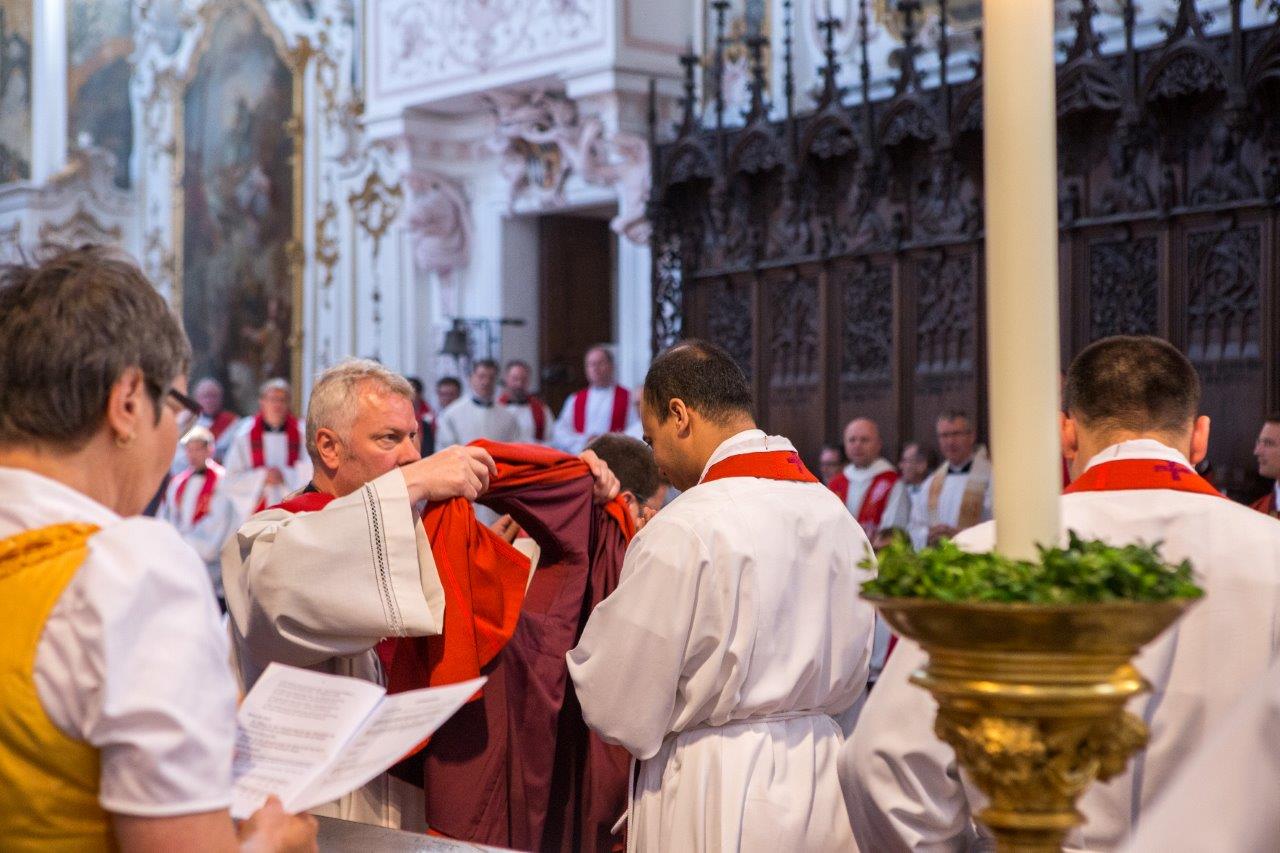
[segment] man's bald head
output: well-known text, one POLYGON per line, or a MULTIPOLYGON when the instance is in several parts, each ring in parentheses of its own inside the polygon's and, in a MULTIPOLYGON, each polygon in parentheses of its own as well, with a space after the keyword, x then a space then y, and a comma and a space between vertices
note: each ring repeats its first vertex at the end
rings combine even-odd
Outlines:
POLYGON ((860 416, 849 422, 844 431, 844 447, 846 456, 855 467, 865 468, 879 458, 882 450, 882 442, 878 426, 874 420, 860 416))

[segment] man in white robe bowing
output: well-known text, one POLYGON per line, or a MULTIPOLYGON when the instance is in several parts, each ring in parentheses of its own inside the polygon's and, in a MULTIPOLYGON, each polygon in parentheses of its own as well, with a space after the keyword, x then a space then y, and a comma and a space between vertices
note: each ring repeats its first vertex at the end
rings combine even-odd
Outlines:
POLYGON ((954 537, 957 533, 992 517, 991 465, 986 448, 977 444, 973 421, 966 412, 950 411, 937 418, 936 427, 939 451, 944 458, 942 463, 924 483, 919 498, 912 505, 909 529, 913 544, 917 549, 935 544, 942 538, 954 537))
MULTIPOLYGON (((1146 648, 1134 663, 1154 689, 1133 699, 1128 708, 1150 726, 1150 741, 1121 775, 1090 788, 1077 805, 1088 821, 1068 837, 1068 849, 1111 850, 1120 846, 1209 731, 1276 658, 1280 638, 1280 524, 1218 494, 1192 467, 1206 456, 1209 419, 1197 416, 1201 386, 1192 364, 1169 343, 1150 337, 1120 337, 1101 340, 1082 351, 1069 370, 1061 432, 1063 451, 1072 464, 1073 481, 1061 501, 1062 531, 1114 544, 1159 543, 1166 562, 1190 561, 1207 595, 1176 626, 1146 648)), ((841 757, 841 773, 854 831, 863 850, 962 850, 973 838, 980 795, 962 779, 953 750, 934 735, 935 701, 907 679, 927 658, 918 645, 903 639, 890 658, 841 757)), ((995 542, 995 521, 962 533, 954 541, 969 551, 990 551, 995 542)))
POLYGON ((256 512, 279 503, 289 494, 305 486, 312 476, 312 463, 305 446, 306 424, 290 412, 290 384, 283 379, 272 379, 262 385, 259 396, 260 410, 255 416, 245 419, 239 424, 224 463, 226 470, 225 489, 241 520, 256 512))
MULTIPOLYGON (((494 464, 486 450, 456 446, 419 460, 412 390, 405 379, 370 361, 356 360, 339 364, 321 374, 313 387, 308 414, 306 446, 316 462, 313 489, 335 497, 320 511, 294 513, 278 507, 253 515, 227 544, 221 557, 235 661, 242 687, 247 690, 271 661, 384 683, 384 673, 374 647, 384 638, 439 635, 443 629, 445 595, 415 504, 461 497, 473 500, 485 491, 494 464)), ((384 773, 363 788, 315 812, 346 819, 408 829, 422 829, 422 792, 384 773)))
POLYGON ((882 528, 900 528, 905 530, 908 524, 911 508, 900 473, 890 462, 881 456, 883 445, 877 424, 872 419, 859 417, 847 424, 843 437, 844 451, 849 461, 829 485, 861 525, 869 540, 874 540, 877 532, 882 528))
POLYGON ((574 454, 580 453, 598 436, 612 432, 628 432, 638 425, 639 418, 630 390, 616 384, 614 358, 609 349, 602 345, 589 349, 583 362, 589 386, 570 395, 566 401, 554 426, 552 444, 562 450, 574 454))
POLYGON ((617 589, 593 610, 578 645, 567 658, 585 720, 604 740, 623 746, 640 762, 630 802, 627 849, 654 851, 733 850, 849 850, 853 844, 834 766, 842 735, 833 717, 851 707, 865 687, 874 612, 857 595, 867 573, 856 566, 871 546, 842 503, 803 466, 791 441, 756 429, 747 379, 728 354, 715 345, 689 340, 654 359, 641 396, 644 431, 662 471, 683 493, 654 517, 634 539, 626 555, 617 589))

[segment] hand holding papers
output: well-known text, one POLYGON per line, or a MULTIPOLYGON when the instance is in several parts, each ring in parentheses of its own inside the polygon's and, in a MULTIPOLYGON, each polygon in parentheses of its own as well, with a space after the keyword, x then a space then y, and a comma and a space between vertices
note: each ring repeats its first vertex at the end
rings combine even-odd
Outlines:
POLYGON ((362 680, 322 674, 273 663, 263 674, 240 706, 233 772, 235 783, 232 817, 244 820, 272 794, 279 795, 287 812, 298 813, 335 799, 372 780, 424 741, 474 694, 485 681, 484 677, 448 686, 387 695, 382 687, 362 680))

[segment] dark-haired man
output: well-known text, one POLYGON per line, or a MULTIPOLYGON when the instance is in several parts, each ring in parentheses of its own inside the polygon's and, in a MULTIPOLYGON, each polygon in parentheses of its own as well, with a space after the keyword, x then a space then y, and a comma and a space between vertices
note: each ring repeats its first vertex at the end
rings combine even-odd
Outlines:
POLYGON ((1253 509, 1275 518, 1280 518, 1280 412, 1268 417, 1262 426, 1253 451, 1257 462, 1260 476, 1275 481, 1271 489, 1251 505, 1253 509))
POLYGON ((641 528, 665 503, 668 486, 663 482, 652 451, 643 441, 619 434, 607 434, 596 439, 586 449, 593 451, 609 468, 619 480, 620 496, 626 504, 637 528, 641 528))
POLYGON ((451 376, 445 376, 438 380, 435 387, 437 402, 437 412, 442 412, 461 397, 462 391, 461 383, 458 378, 451 376))
POLYGON ((596 607, 568 663, 587 723, 608 741, 622 745, 640 762, 630 805, 628 849, 642 850, 846 850, 853 844, 834 769, 842 734, 832 716, 845 712, 864 690, 874 613, 856 594, 866 573, 856 567, 870 544, 843 504, 804 467, 791 441, 756 429, 747 379, 726 351, 702 341, 681 343, 653 360, 641 397, 644 434, 662 471, 682 495, 654 517, 631 543, 616 592, 596 607))
POLYGON ((465 445, 477 439, 484 438, 500 442, 513 442, 518 440, 519 430, 515 416, 503 406, 496 403, 495 396, 498 364, 490 359, 479 359, 474 364, 469 378, 470 394, 455 401, 439 415, 435 443, 442 448, 454 445, 465 445))
MULTIPOLYGON (((1074 477, 1061 502, 1062 530, 1115 544, 1160 543, 1166 561, 1190 560, 1207 595, 1175 628, 1145 649, 1135 664, 1154 689, 1129 705, 1150 727, 1151 740, 1118 778, 1091 788, 1078 804, 1087 822, 1068 837, 1068 849, 1110 850, 1120 846, 1205 733, 1276 658, 1280 640, 1274 626, 1280 623, 1280 525, 1222 497, 1192 470, 1206 453, 1210 421, 1199 414, 1200 383, 1192 364, 1169 343, 1152 337, 1115 337, 1094 343, 1078 355, 1069 371, 1060 437, 1074 477)), ((909 683, 910 674, 927 660, 917 644, 903 640, 890 658, 841 757, 841 775, 855 833, 863 850, 961 850, 975 833, 971 809, 976 793, 961 780, 953 750, 934 735, 935 703, 927 692, 909 683)), ((995 545, 994 521, 961 533, 955 542, 970 551, 988 551, 995 545)))

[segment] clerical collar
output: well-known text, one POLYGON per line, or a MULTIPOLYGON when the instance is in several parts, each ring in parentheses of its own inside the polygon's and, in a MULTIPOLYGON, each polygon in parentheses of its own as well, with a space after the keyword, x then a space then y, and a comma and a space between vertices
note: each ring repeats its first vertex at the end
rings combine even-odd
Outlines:
POLYGON ((263 431, 267 433, 285 433, 287 421, 282 423, 278 426, 273 426, 264 420, 262 422, 263 431))
POLYGON ((972 468, 973 460, 971 459, 962 466, 956 466, 948 465, 948 475, 966 475, 970 473, 972 468))
POLYGON ((493 400, 486 401, 474 396, 473 395, 472 400, 475 405, 484 408, 492 408, 494 404, 493 400))

